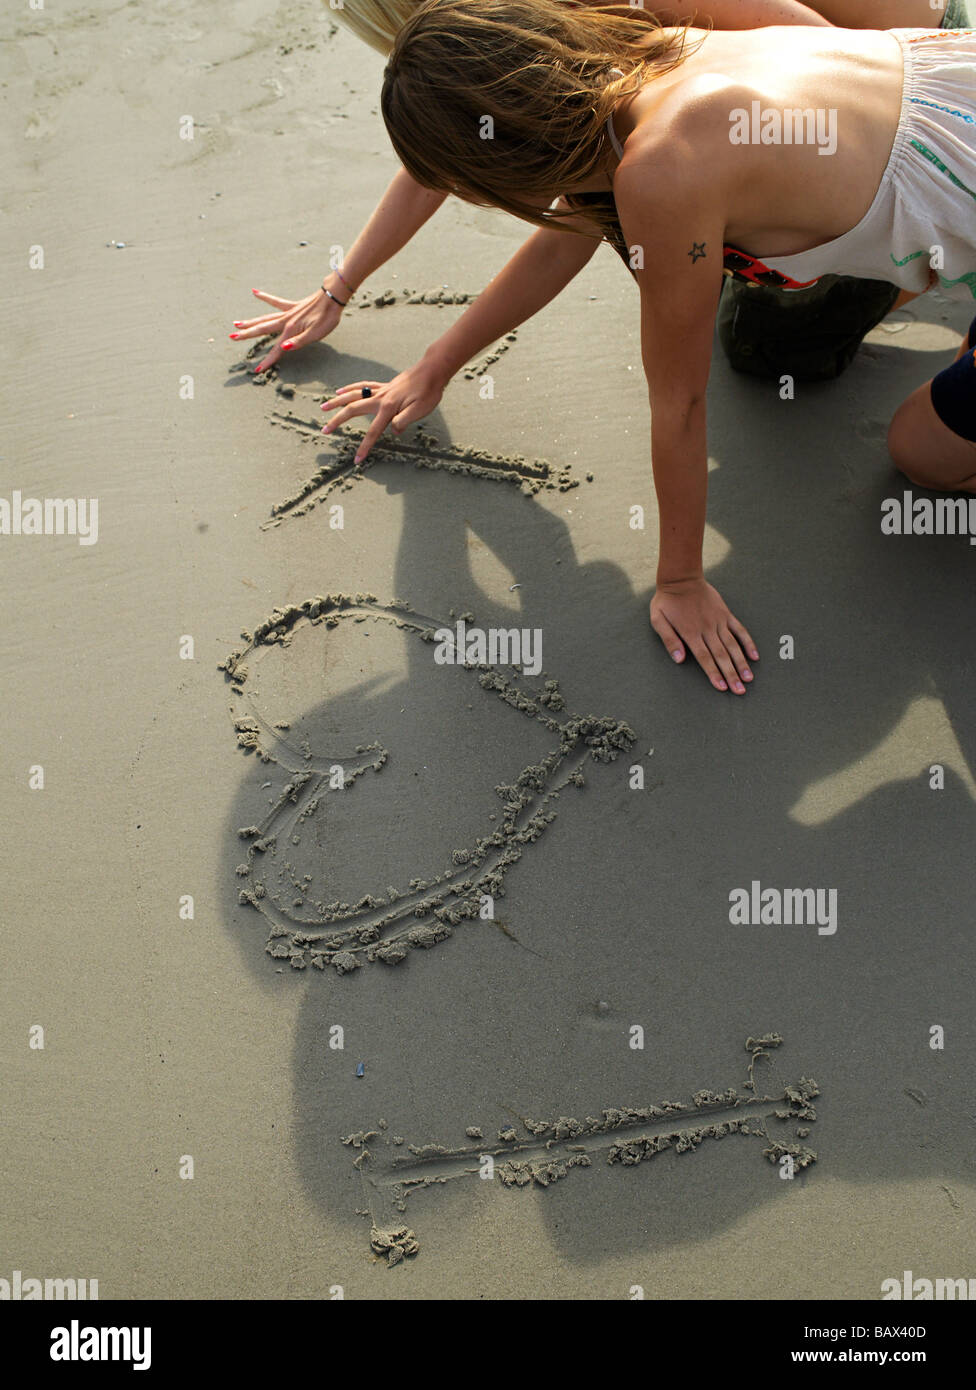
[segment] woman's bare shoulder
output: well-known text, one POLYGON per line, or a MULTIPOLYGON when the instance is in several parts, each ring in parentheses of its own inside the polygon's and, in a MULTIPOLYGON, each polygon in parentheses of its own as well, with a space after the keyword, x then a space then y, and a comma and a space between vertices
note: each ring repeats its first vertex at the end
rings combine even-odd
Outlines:
POLYGON ((698 200, 703 186, 720 195, 729 175, 733 112, 747 106, 756 95, 753 89, 723 74, 704 71, 670 85, 663 94, 655 93, 651 83, 635 101, 636 124, 627 138, 623 156, 613 180, 617 197, 640 197, 642 193, 651 194, 659 202, 663 194, 669 202, 691 196, 698 200))

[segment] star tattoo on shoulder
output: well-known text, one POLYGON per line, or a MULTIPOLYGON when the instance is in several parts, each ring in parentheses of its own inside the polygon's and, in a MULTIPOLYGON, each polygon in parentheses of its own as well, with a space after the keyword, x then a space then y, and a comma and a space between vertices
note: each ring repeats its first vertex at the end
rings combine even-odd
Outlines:
POLYGON ((699 259, 706 257, 706 243, 693 243, 691 250, 687 253, 691 258, 694 264, 699 259))

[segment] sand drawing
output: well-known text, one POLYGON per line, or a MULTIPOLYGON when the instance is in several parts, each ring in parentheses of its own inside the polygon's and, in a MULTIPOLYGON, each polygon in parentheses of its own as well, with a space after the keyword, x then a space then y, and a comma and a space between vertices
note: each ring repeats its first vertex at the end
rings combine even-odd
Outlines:
MULTIPOLYGON (((480 292, 453 291, 447 284, 425 291, 388 288, 376 294, 369 290, 362 290, 350 299, 349 307, 360 310, 408 305, 442 306, 466 305, 475 300, 480 292)), ((461 369, 461 375, 468 380, 479 377, 517 342, 517 330, 512 330, 478 358, 473 360, 461 369)))
MULTIPOLYGON (((544 728, 551 740, 548 752, 496 789, 502 810, 470 844, 453 849, 438 873, 348 901, 333 900, 288 861, 309 820, 339 812, 336 800, 361 778, 382 773, 391 755, 379 740, 327 751, 299 741, 287 723, 270 721, 254 697, 254 672, 269 652, 287 648, 299 633, 318 628, 324 638, 342 624, 390 624, 420 641, 435 642, 447 623, 416 612, 401 599, 382 604, 372 593, 333 593, 275 609, 221 665, 231 689, 234 728, 240 748, 264 762, 277 764, 289 778, 261 821, 238 829, 246 854, 238 868, 240 901, 262 915, 269 930, 265 950, 275 960, 296 970, 333 968, 340 977, 372 963, 399 964, 413 951, 428 949, 451 937, 461 924, 483 918, 505 892, 505 875, 553 821, 561 794, 585 785, 584 770, 592 763, 609 763, 632 748, 636 734, 620 719, 567 714, 557 680, 543 674, 531 681, 517 666, 503 668, 484 662, 459 662, 479 690, 544 728)), ((721 1091, 701 1089, 688 1100, 603 1108, 597 1116, 538 1119, 500 1107, 512 1120, 490 1130, 471 1124, 459 1143, 409 1142, 380 1119, 374 1127, 342 1136, 363 1184, 373 1257, 391 1267, 417 1255, 421 1243, 403 1216, 411 1194, 476 1177, 498 1178, 504 1188, 547 1188, 576 1169, 603 1163, 633 1168, 668 1150, 680 1155, 735 1134, 760 1139, 764 1158, 799 1174, 818 1159, 805 1141, 816 1118, 817 1082, 804 1076, 790 1085, 757 1087, 756 1066, 784 1041, 774 1032, 746 1040, 749 1062, 745 1081, 721 1091)), ((352 463, 360 432, 341 429, 323 439, 320 417, 304 418, 295 396, 318 403, 318 396, 278 382, 270 420, 330 455, 291 495, 273 507, 264 529, 307 514, 355 486, 371 464, 393 459, 426 468, 511 483, 528 495, 578 487, 568 467, 443 444, 419 425, 405 437, 380 440, 363 466, 352 463)))
MULTIPOLYGON (((273 407, 268 416, 271 424, 297 434, 303 441, 331 454, 293 494, 271 508, 271 516, 261 529, 277 527, 283 519, 304 516, 337 491, 348 491, 362 478, 371 465, 386 461, 412 462, 415 467, 513 484, 529 497, 543 490, 566 492, 580 486, 569 465, 555 465, 543 459, 531 460, 520 454, 502 455, 466 446, 444 444, 421 423, 400 437, 387 432, 379 439, 362 465, 355 466, 353 459, 363 431, 340 426, 328 437, 321 433, 326 418, 318 407, 335 392, 331 385, 315 392, 281 382, 277 363, 259 376, 252 376, 253 385, 264 386, 274 383, 275 393, 283 401, 309 402, 310 416, 297 415, 295 406, 273 407)), ((478 379, 517 340, 514 331, 463 370, 466 379, 478 379)), ((272 340, 264 337, 252 344, 242 359, 231 366, 231 372, 251 372, 251 362, 265 355, 272 340)), ((424 297, 406 302, 437 302, 424 297)))
MULTIPOLYGON (((568 465, 556 466, 543 459, 530 460, 520 454, 500 455, 469 447, 444 444, 422 426, 416 426, 407 437, 382 436, 362 465, 356 466, 353 460, 362 433, 340 426, 329 438, 321 435, 321 420, 304 418, 288 407, 271 410, 270 422, 323 449, 335 444, 330 456, 288 497, 272 506, 269 520, 261 527, 268 530, 281 524, 282 520, 304 516, 340 491, 350 491, 372 465, 389 461, 410 462, 418 468, 513 484, 530 497, 543 490, 567 492, 580 485, 568 465)), ((278 393, 287 399, 294 397, 294 388, 285 388, 278 393)))
POLYGON ((328 888, 316 886, 313 874, 299 875, 290 859, 312 819, 344 813, 337 800, 362 776, 380 773, 390 754, 378 743, 325 751, 299 745, 286 725, 269 721, 252 697, 256 664, 273 649, 286 648, 302 629, 320 629, 323 638, 340 624, 386 623, 429 643, 443 624, 414 612, 402 603, 380 604, 373 594, 332 594, 277 610, 244 637, 246 645, 220 663, 232 693, 231 712, 239 746, 263 761, 279 765, 291 777, 261 822, 237 830, 247 855, 238 866, 239 901, 260 913, 268 924, 267 954, 295 969, 332 967, 340 976, 372 962, 399 964, 413 950, 429 948, 453 935, 455 927, 470 919, 494 920, 494 901, 505 894, 505 875, 555 818, 557 802, 566 789, 583 787, 587 765, 612 762, 635 743, 635 733, 617 718, 567 714, 557 681, 542 674, 534 687, 514 668, 457 662, 471 676, 472 686, 547 730, 550 751, 495 789, 501 805, 474 843, 454 848, 440 872, 349 901, 329 900, 328 888))
POLYGON ((816 1081, 805 1077, 779 1088, 779 1094, 758 1094, 756 1063, 769 1064, 771 1051, 783 1044, 778 1033, 745 1040, 750 1058, 745 1082, 720 1092, 703 1089, 686 1101, 603 1109, 598 1117, 538 1120, 518 1114, 491 1137, 472 1124, 464 1133, 470 1142, 451 1147, 437 1143, 409 1144, 381 1119, 373 1129, 342 1136, 342 1143, 355 1151, 354 1165, 362 1176, 368 1206, 361 1212, 371 1220, 370 1248, 392 1267, 420 1250, 415 1232, 400 1219, 410 1195, 466 1178, 498 1179, 505 1188, 548 1187, 576 1168, 591 1168, 596 1161, 632 1167, 671 1149, 677 1154, 696 1151, 704 1142, 741 1134, 765 1141, 762 1153, 771 1164, 788 1165, 791 1176, 817 1162, 817 1154, 804 1143, 817 1116, 813 1101, 820 1093, 816 1081), (770 1133, 770 1124, 783 1126, 779 1138, 770 1133))
POLYGON ((351 305, 358 309, 367 309, 372 307, 383 308, 398 305, 466 305, 478 297, 479 291, 464 292, 451 290, 449 286, 445 284, 426 291, 388 288, 376 294, 369 290, 360 290, 351 300, 351 305))
MULTIPOLYGON (((386 289, 376 296, 371 291, 361 291, 348 305, 347 312, 401 305, 443 306, 468 304, 478 297, 477 292, 452 292, 446 285, 432 290, 420 291, 386 289)), ((319 404, 333 394, 332 388, 326 388, 322 394, 314 396, 293 386, 282 383, 278 363, 274 364, 259 375, 253 375, 253 363, 267 353, 274 340, 272 336, 265 336, 254 341, 247 349, 242 359, 232 364, 229 371, 251 374, 252 384, 262 387, 274 382, 278 393, 287 397, 308 396, 319 404)), ((459 369, 457 376, 467 381, 477 381, 480 387, 485 374, 518 343, 518 330, 514 328, 459 369)), ((321 420, 315 428, 317 437, 321 427, 321 420)))

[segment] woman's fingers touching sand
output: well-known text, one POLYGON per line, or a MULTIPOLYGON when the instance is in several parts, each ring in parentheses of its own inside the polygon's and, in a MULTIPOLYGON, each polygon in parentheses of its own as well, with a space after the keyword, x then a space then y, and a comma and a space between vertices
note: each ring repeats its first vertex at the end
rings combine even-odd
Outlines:
POLYGON ((445 381, 429 368, 417 366, 402 373, 390 382, 360 381, 344 387, 322 406, 323 411, 336 412, 321 432, 330 434, 347 420, 362 415, 371 415, 375 417, 356 452, 355 464, 361 463, 387 427, 392 424, 395 433, 399 433, 409 424, 421 419, 435 409, 443 393, 445 381))
MULTIPOLYGON (((731 688, 736 695, 746 693, 743 681, 746 677, 741 677, 734 655, 736 651, 744 665, 744 659, 736 642, 730 636, 727 629, 719 629, 706 634, 705 644, 725 683, 721 688, 731 688)), ((709 672, 711 678, 713 673, 709 672)))
POLYGON ((386 404, 380 408, 356 452, 354 462, 358 464, 362 463, 372 448, 396 414, 396 409, 394 405, 386 404))
POLYGON ((360 382, 340 389, 333 398, 323 404, 321 410, 337 412, 321 432, 329 435, 348 420, 364 415, 375 415, 373 422, 356 451, 355 464, 361 463, 394 416, 398 407, 383 397, 384 384, 373 382, 360 382), (371 392, 367 398, 363 396, 364 388, 371 392))
POLYGON ((252 289, 252 294, 272 306, 275 312, 262 314, 249 320, 235 321, 234 326, 238 331, 231 335, 232 338, 244 338, 279 332, 292 312, 305 301, 292 301, 273 296, 257 289, 252 289))
POLYGON ((751 679, 751 674, 746 658, 739 642, 731 629, 731 623, 720 627, 718 633, 721 643, 721 647, 719 653, 712 649, 727 679, 737 678, 741 675, 745 679, 751 679), (723 657, 727 663, 723 665, 723 657))
POLYGON ((651 603, 651 623, 674 661, 683 662, 689 649, 716 690, 745 694, 746 685, 753 677, 746 655, 752 660, 758 660, 758 652, 748 631, 729 611, 717 591, 702 578, 660 585, 651 603))
POLYGON ((362 390, 367 389, 372 393, 378 392, 390 383, 363 380, 338 388, 333 399, 323 404, 322 409, 329 409, 336 402, 341 400, 349 401, 355 397, 362 398, 362 390))
POLYGON ((342 306, 335 300, 317 290, 303 300, 292 301, 255 289, 251 293, 273 307, 274 311, 249 320, 235 322, 231 339, 238 340, 271 336, 278 338, 254 370, 256 375, 264 372, 278 361, 283 352, 293 351, 309 343, 323 339, 335 328, 341 315, 342 306))
POLYGON ((674 661, 680 663, 684 661, 686 653, 683 641, 653 601, 651 607, 651 625, 660 638, 674 661))

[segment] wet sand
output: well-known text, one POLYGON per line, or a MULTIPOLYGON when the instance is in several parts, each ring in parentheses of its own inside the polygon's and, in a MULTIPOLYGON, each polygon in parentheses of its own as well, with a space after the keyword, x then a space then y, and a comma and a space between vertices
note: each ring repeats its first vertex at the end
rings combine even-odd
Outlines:
POLYGON ((395 169, 377 109, 381 59, 334 25, 321 4, 172 3, 65 7, 17 15, 4 52, 7 268, 16 350, 0 496, 98 498, 99 537, 2 535, 7 736, 0 744, 7 858, 0 1273, 98 1278, 102 1297, 481 1298, 813 1298, 879 1297, 886 1277, 969 1277, 974 1216, 972 1129, 973 564, 966 537, 882 536, 880 502, 904 490, 884 451, 884 424, 901 398, 947 361, 972 313, 933 293, 875 331, 843 378, 780 400, 777 385, 734 375, 717 351, 711 380, 708 575, 757 637, 763 660, 747 698, 718 697, 695 670, 674 670, 647 624, 656 531, 635 291, 607 248, 554 304, 456 378, 433 417, 353 470, 353 433, 317 436, 318 402, 343 381, 387 377, 417 358, 520 243, 521 228, 486 211, 447 206, 351 306, 330 340, 297 354, 259 385, 226 333, 251 306, 250 285, 298 298, 319 283, 334 244, 349 244, 395 169), (542 671, 435 662, 434 631, 458 623, 542 632, 542 671), (729 922, 729 893, 753 885, 837 890, 837 927, 729 922))

